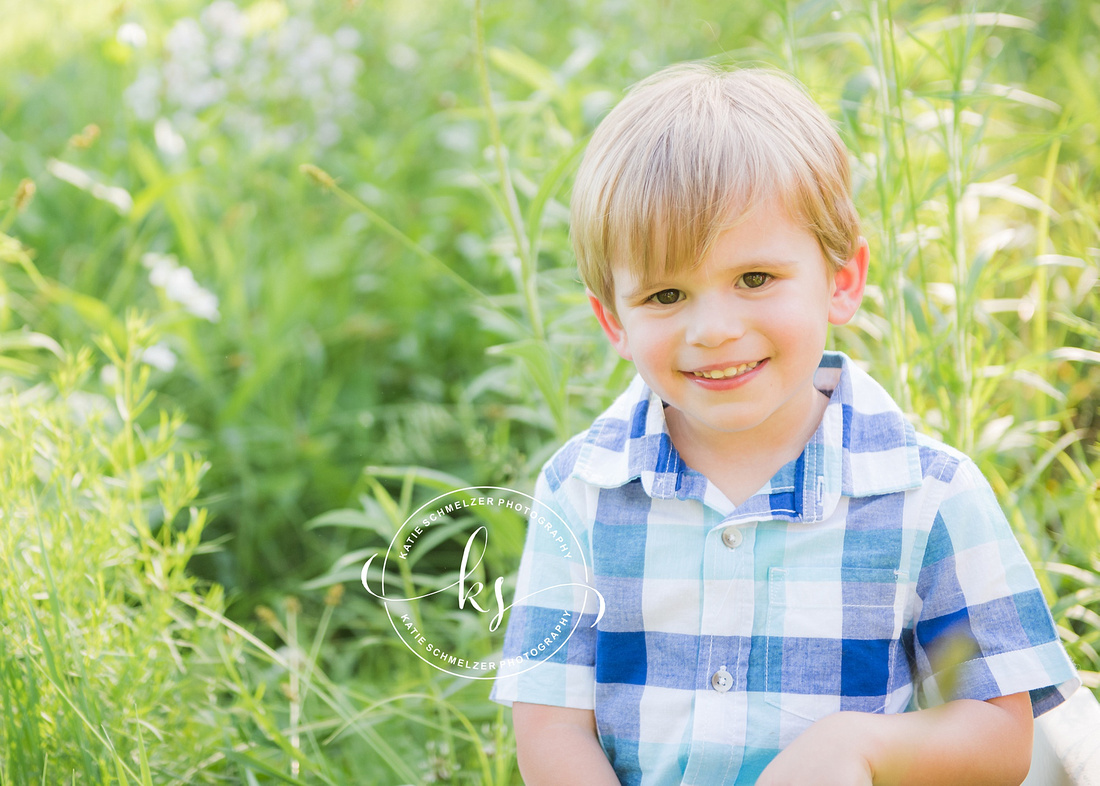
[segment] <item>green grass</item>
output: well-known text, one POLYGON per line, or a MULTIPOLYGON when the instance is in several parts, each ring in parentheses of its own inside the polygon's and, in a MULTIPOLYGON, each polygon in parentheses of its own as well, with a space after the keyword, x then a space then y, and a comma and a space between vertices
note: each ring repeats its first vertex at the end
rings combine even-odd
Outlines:
POLYGON ((72 355, 39 335, 36 349, 53 373, 26 387, 6 386, 0 418, 0 443, 4 458, 0 487, 5 502, 0 544, 3 643, 0 647, 0 694, 5 709, 0 749, 4 777, 14 782, 55 782, 75 774, 92 782, 151 782, 150 771, 162 776, 179 768, 194 748, 218 743, 218 732, 202 724, 207 702, 222 689, 202 653, 213 645, 217 631, 193 618, 175 598, 194 595, 203 608, 218 609, 220 591, 200 592, 185 567, 199 548, 206 512, 191 506, 206 465, 194 455, 179 450, 174 440, 183 420, 163 412, 152 429, 137 428, 134 420, 151 400, 135 353, 149 336, 144 327, 131 320, 124 348, 104 337, 101 344, 118 374, 114 400, 83 391, 95 357, 85 348, 72 355), (161 744, 171 737, 178 745, 161 744))
MULTIPOLYGON (((201 18, 199 0, 164 3, 4 3, 0 124, 0 376, 5 504, 0 652, 0 783, 78 779, 108 782, 517 782, 507 716, 486 700, 488 687, 433 672, 402 648, 379 605, 358 586, 358 569, 420 502, 444 487, 473 483, 529 486, 542 461, 624 387, 631 370, 605 347, 574 270, 565 218, 572 173, 589 132, 627 85, 672 61, 702 57, 779 65, 802 79, 836 120, 852 152, 857 200, 872 250, 871 285, 860 316, 831 340, 866 365, 927 431, 972 454, 994 486, 1040 578, 1067 645, 1094 689, 1100 669, 1100 443, 1100 197, 1096 74, 1100 16, 1088 3, 1018 0, 989 5, 850 0, 742 4, 593 3, 249 3, 243 45, 252 54, 224 71, 225 97, 193 110, 161 84, 161 113, 145 116, 129 89, 150 73, 164 77, 179 20, 201 18), (216 322, 188 311, 176 289, 151 282, 152 254, 170 255, 218 300, 216 322), (359 72, 341 89, 337 72, 295 60, 313 36, 340 32, 359 72), (148 44, 134 49, 115 38, 123 22, 141 23, 148 44), (151 342, 176 358, 169 371, 141 361, 151 342), (186 146, 173 153, 170 135, 156 136, 156 117, 169 117, 186 146), (72 185, 51 159, 83 170, 91 183, 72 185), (260 46, 297 29, 298 46, 260 46), (342 115, 315 102, 319 94, 350 106, 342 115)), ((487 570, 514 573, 522 528, 514 521, 492 545, 487 570)), ((461 546, 439 542, 440 559, 461 546)))

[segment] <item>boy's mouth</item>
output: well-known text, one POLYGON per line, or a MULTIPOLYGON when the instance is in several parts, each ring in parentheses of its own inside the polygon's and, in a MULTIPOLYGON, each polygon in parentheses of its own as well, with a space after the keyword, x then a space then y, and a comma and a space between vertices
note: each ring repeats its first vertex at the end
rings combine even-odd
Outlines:
POLYGON ((693 371, 689 372, 696 377, 710 379, 726 379, 736 377, 754 369, 764 361, 754 361, 754 362, 731 366, 726 368, 703 371, 693 371))

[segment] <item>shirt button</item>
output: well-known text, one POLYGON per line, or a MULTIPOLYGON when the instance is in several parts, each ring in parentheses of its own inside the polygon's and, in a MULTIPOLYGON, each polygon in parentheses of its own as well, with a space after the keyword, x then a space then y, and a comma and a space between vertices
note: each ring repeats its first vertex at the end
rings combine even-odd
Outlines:
POLYGON ((743 534, 740 528, 733 526, 729 526, 722 531, 722 540, 726 547, 730 549, 734 549, 740 546, 743 540, 743 534))
POLYGON ((733 683, 732 676, 723 665, 718 671, 713 674, 711 680, 712 686, 717 692, 724 693, 729 691, 733 683))

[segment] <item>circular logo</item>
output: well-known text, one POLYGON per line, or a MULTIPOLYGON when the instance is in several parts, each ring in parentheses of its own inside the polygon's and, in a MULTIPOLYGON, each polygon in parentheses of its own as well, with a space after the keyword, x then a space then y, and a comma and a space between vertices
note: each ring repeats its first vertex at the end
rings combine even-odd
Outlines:
POLYGON ((583 547, 562 517, 530 495, 505 487, 475 486, 448 491, 423 504, 406 519, 389 544, 379 573, 375 554, 362 566, 361 577, 364 588, 383 603, 395 633, 412 653, 436 669, 455 676, 476 679, 493 679, 505 668, 510 676, 528 671, 560 651, 581 624, 581 611, 598 606, 597 622, 605 605, 592 585, 583 547), (506 588, 506 575, 491 575, 486 558, 495 529, 506 528, 515 534, 518 517, 527 521, 526 553, 539 555, 539 564, 552 566, 543 576, 529 570, 518 580, 516 591, 506 588), (522 652, 501 655, 510 609, 523 605, 525 614, 522 652))

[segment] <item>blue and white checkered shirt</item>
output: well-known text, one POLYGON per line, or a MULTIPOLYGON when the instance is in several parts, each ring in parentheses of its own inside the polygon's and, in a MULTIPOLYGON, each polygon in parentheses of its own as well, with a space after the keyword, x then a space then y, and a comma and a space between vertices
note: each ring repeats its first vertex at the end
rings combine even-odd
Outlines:
POLYGON ((1036 715, 1057 705, 1080 685, 1035 579, 987 482, 967 456, 916 432, 886 392, 842 354, 825 354, 814 385, 831 396, 822 423, 800 457, 782 468, 759 493, 735 508, 705 477, 683 464, 668 436, 661 400, 638 378, 588 430, 569 442, 545 465, 535 495, 562 517, 579 542, 587 565, 536 544, 535 527, 530 527, 503 653, 523 666, 503 669, 493 689, 493 700, 594 709, 601 743, 623 784, 752 784, 772 758, 815 720, 842 709, 893 714, 951 698, 985 699, 1029 691, 1036 715), (543 663, 525 660, 567 610, 574 633, 543 663), (578 588, 538 589, 588 580, 606 599, 605 615, 595 626, 595 595, 578 588), (937 650, 964 654, 946 665, 937 659, 937 650), (962 647, 937 647, 949 640, 963 642, 962 647))

